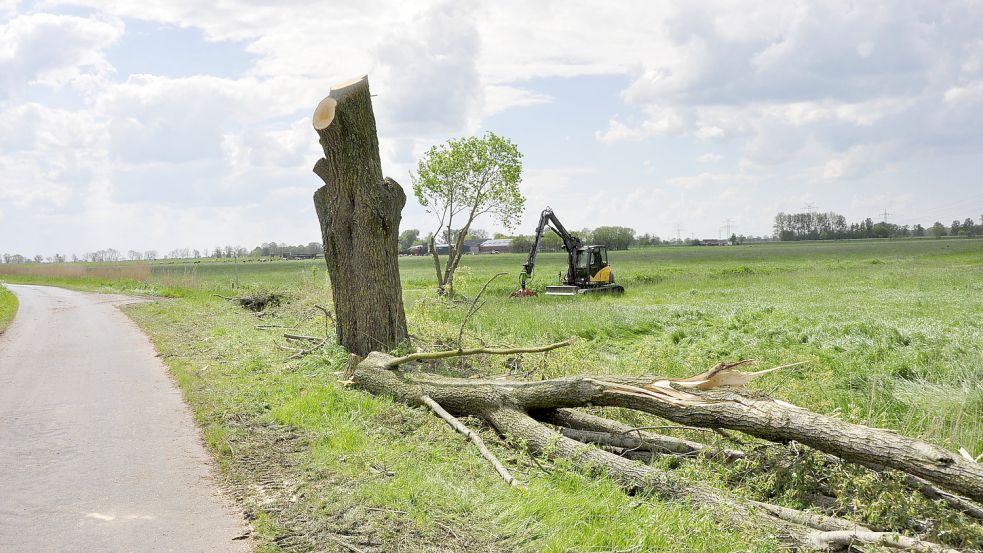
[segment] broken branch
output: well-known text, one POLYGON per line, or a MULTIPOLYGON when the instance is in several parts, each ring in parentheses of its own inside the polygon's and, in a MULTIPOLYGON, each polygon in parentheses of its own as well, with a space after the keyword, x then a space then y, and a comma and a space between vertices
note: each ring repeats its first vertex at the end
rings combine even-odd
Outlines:
POLYGON ((427 395, 424 395, 419 399, 436 414, 443 419, 455 430, 465 436, 473 442, 483 457, 490 462, 505 482, 512 486, 519 486, 519 482, 514 478, 508 470, 486 446, 480 436, 471 430, 443 408, 435 401, 427 395))
POLYGON ((525 348, 508 348, 504 349, 480 347, 480 348, 451 350, 432 352, 419 352, 392 359, 385 363, 385 367, 391 369, 400 365, 416 361, 429 361, 461 356, 469 356, 481 354, 506 355, 521 353, 536 353, 549 351, 574 344, 573 338, 550 345, 525 348))
POLYGON ((508 274, 506 271, 497 273, 487 280, 473 300, 466 314, 461 323, 457 342, 459 350, 462 348, 463 333, 466 325, 469 320, 477 311, 480 307, 478 301, 491 283, 493 281, 497 278, 508 274))

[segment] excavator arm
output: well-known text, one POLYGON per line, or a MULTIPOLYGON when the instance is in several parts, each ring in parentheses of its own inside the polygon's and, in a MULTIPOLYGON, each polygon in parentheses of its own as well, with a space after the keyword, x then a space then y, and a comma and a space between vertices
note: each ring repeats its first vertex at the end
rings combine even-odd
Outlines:
POLYGON ((532 249, 520 275, 520 289, 525 291, 527 279, 532 277, 541 240, 546 229, 548 228, 558 235, 562 241, 564 248, 568 253, 568 269, 572 275, 576 249, 582 246, 582 240, 568 232, 550 208, 548 207, 542 211, 533 239, 532 249))

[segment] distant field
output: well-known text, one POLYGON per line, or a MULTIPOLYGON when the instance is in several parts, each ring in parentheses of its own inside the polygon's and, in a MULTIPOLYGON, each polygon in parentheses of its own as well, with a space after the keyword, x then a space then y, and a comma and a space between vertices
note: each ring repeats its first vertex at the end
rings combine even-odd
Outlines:
POLYGON ((17 297, 7 289, 0 283, 0 333, 2 333, 8 326, 17 312, 18 304, 17 297))
MULTIPOLYGON (((611 484, 553 466, 548 474, 488 435, 496 450, 530 488, 531 494, 506 491, 484 462, 452 433, 424 413, 335 384, 346 357, 339 347, 290 363, 274 343, 278 329, 255 328, 261 320, 209 294, 230 292, 237 275, 242 287, 284 289, 293 300, 262 320, 312 334, 324 331, 313 304, 331 301, 323 261, 154 262, 147 274, 123 278, 34 274, 4 277, 182 296, 176 301, 128 307, 129 314, 148 331, 176 375, 229 476, 246 490, 271 476, 293 480, 302 499, 280 512, 256 507, 269 551, 287 550, 277 540, 316 519, 323 527, 344 528, 351 509, 378 508, 360 512, 372 540, 412 549, 437 546, 460 551, 775 551, 774 543, 762 536, 717 527, 710 514, 657 500, 627 496, 611 484), (282 467, 266 457, 260 470, 243 460, 269 449, 249 448, 262 439, 283 440, 281 433, 302 437, 282 467), (395 476, 379 476, 380 466, 395 476)), ((487 303, 467 328, 468 343, 534 344, 578 336, 574 347, 516 361, 530 379, 578 373, 689 374, 723 360, 756 358, 761 368, 805 359, 809 364, 753 382, 753 387, 782 399, 848 420, 920 437, 954 450, 962 446, 975 456, 983 452, 983 239, 761 243, 736 247, 669 247, 610 252, 616 278, 628 290, 623 297, 509 299, 524 255, 466 256, 457 280, 460 292, 470 298, 494 272, 509 271, 486 291, 487 303)), ((410 332, 421 345, 453 340, 466 309, 435 299, 430 257, 404 258, 400 262, 410 332)), ((675 471, 682 478, 695 478, 751 496, 800 508, 813 483, 805 472, 727 475, 693 462, 675 471)), ((883 492, 889 485, 841 475, 843 487, 869 494, 854 504, 854 516, 871 523, 913 516, 927 508, 903 491, 883 492)), ((954 546, 983 547, 983 528, 953 518, 940 530, 954 546)), ((542 254, 532 287, 553 283, 564 264, 563 254, 542 254)), ((454 366, 461 375, 494 375, 510 371, 502 358, 454 366)))

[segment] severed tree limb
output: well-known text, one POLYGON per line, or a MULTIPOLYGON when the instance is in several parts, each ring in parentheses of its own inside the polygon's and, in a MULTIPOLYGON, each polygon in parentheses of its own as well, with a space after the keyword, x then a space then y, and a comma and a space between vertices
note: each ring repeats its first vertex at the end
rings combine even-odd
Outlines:
POLYGON ((292 334, 286 333, 282 336, 289 340, 304 341, 318 341, 324 339, 318 337, 302 335, 292 334))
POLYGON ((324 316, 324 332, 325 338, 329 337, 329 319, 332 323, 334 320, 328 309, 320 305, 315 304, 314 307, 322 312, 324 316))
MULTIPOLYGON (((616 376, 596 377, 575 376, 534 382, 500 380, 451 379, 424 374, 418 376, 418 384, 428 386, 430 395, 451 411, 472 413, 477 402, 495 407, 507 404, 518 406, 526 411, 586 406, 590 405, 627 408, 648 413, 685 425, 736 430, 771 441, 782 442, 795 441, 849 461, 868 466, 872 464, 896 469, 921 478, 975 501, 983 500, 983 464, 972 462, 937 446, 888 431, 866 427, 823 415, 771 398, 751 397, 727 390, 676 390, 667 379, 616 376), (456 397, 438 398, 433 394, 445 394, 441 387, 457 391, 456 397)), ((456 352, 436 352, 396 358, 376 353, 366 359, 390 369, 406 361, 435 356, 441 358, 454 356, 456 352)), ((377 382, 383 393, 402 384, 377 382)), ((567 342, 528 350, 547 351, 567 342)), ((482 348, 465 353, 485 353, 494 351, 482 348)), ((371 391, 373 382, 360 384, 371 391)))
POLYGON ((657 451, 658 445, 649 443, 644 440, 630 436, 605 432, 598 432, 561 427, 557 429, 560 434, 567 437, 583 443, 621 448, 634 450, 657 451))
POLYGON ((880 546, 892 549, 922 553, 960 553, 960 550, 949 548, 930 542, 924 541, 894 533, 886 532, 838 530, 817 532, 810 535, 808 545, 814 549, 823 550, 850 550, 853 546, 864 545, 880 546))
POLYGON ((948 506, 973 518, 983 521, 983 507, 976 503, 960 496, 952 494, 940 489, 921 478, 906 473, 905 478, 906 484, 910 487, 917 490, 929 499, 944 501, 948 506))
POLYGON ((536 353, 549 351, 571 345, 574 341, 572 338, 564 341, 543 346, 524 348, 509 348, 505 349, 480 347, 482 348, 450 350, 433 352, 419 352, 396 358, 392 358, 385 364, 386 368, 394 368, 400 365, 416 361, 429 361, 461 356, 469 356, 481 354, 490 354, 507 355, 521 353, 536 353))
POLYGON ((671 499, 682 499, 701 505, 711 506, 720 514, 753 526, 778 532, 778 537, 784 541, 824 551, 848 550, 853 544, 868 544, 908 551, 932 553, 962 553, 958 550, 891 532, 874 532, 859 524, 846 520, 753 501, 744 502, 727 496, 708 486, 674 479, 665 473, 595 448, 586 448, 578 442, 554 433, 527 415, 514 409, 504 408, 488 414, 488 419, 500 432, 524 438, 531 453, 583 461, 587 467, 604 471, 630 489, 652 492, 671 499))
POLYGON ((512 486, 520 486, 519 482, 514 478, 508 470, 486 446, 480 436, 471 430, 443 408, 429 396, 423 395, 420 399, 422 403, 428 407, 436 414, 447 422, 453 429, 462 434, 473 442, 483 457, 490 462, 505 482, 512 486))
POLYGON ((328 339, 320 339, 320 341, 309 348, 300 350, 295 353, 286 359, 292 360, 301 358, 321 348, 327 343, 328 339))
POLYGON ((804 526, 811 529, 822 531, 870 531, 867 527, 854 522, 822 514, 802 511, 782 506, 755 501, 749 501, 752 505, 763 510, 784 521, 804 526))
MULTIPOLYGON (((743 451, 731 449, 715 449, 704 444, 683 439, 644 432, 638 432, 627 425, 616 421, 570 409, 559 409, 532 414, 539 420, 563 427, 559 430, 562 435, 582 442, 664 454, 673 454, 687 456, 695 456, 701 453, 710 457, 720 457, 727 461, 733 461, 747 456, 743 451)), ((967 499, 950 493, 940 489, 921 478, 906 474, 905 482, 908 487, 918 491, 929 499, 943 501, 951 508, 979 520, 983 520, 983 507, 967 499)), ((887 468, 875 465, 868 468, 882 473, 887 468)), ((628 457, 646 460, 647 456, 627 454, 628 457)), ((830 462, 842 462, 838 457, 828 456, 830 462)))
MULTIPOLYGON (((729 461, 740 459, 745 456, 744 452, 732 449, 715 449, 701 443, 680 438, 647 432, 616 421, 571 409, 557 409, 533 413, 534 418, 562 427, 597 434, 605 434, 615 439, 606 445, 618 446, 618 443, 636 443, 640 445, 623 445, 619 447, 636 448, 640 447, 657 453, 695 456, 702 453, 712 457, 721 457, 729 461)), ((561 433, 579 441, 585 441, 565 432, 561 433)))
MULTIPOLYGON (((775 534, 784 542, 802 547, 814 530, 797 522, 791 522, 774 515, 757 504, 730 497, 726 494, 707 485, 674 477, 665 472, 576 441, 558 434, 524 413, 512 408, 503 408, 488 413, 486 419, 503 434, 522 439, 531 454, 576 461, 592 472, 607 474, 629 491, 653 493, 665 499, 686 501, 692 504, 707 507, 731 522, 751 526, 775 534)), ((845 520, 836 527, 853 529, 858 526, 845 520)), ((838 520, 831 517, 825 517, 829 521, 838 520)))
POLYGON ((491 283, 497 278, 508 274, 506 271, 497 273, 487 280, 473 300, 468 310, 461 323, 457 343, 459 349, 462 348, 462 343, 465 326, 469 320, 477 311, 481 307, 478 303, 479 300, 491 283))

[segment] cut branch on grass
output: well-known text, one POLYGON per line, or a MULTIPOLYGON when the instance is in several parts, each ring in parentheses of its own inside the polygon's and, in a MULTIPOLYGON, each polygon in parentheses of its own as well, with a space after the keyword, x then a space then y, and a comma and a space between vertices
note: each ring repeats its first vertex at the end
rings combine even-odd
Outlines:
POLYGON ((535 353, 544 352, 572 345, 575 339, 569 339, 564 341, 543 346, 520 348, 489 348, 483 347, 463 350, 463 349, 428 352, 419 352, 392 359, 386 363, 386 368, 394 368, 400 365, 417 361, 430 361, 463 356, 470 356, 482 354, 503 355, 508 355, 522 353, 535 353))
MULTIPOLYGON (((646 432, 642 429, 612 420, 571 409, 557 409, 541 412, 534 412, 533 416, 539 420, 570 429, 611 435, 620 438, 629 438, 641 441, 647 449, 657 453, 687 456, 695 456, 702 454, 712 458, 719 457, 729 461, 745 458, 745 453, 739 450, 714 448, 701 443, 681 438, 646 432)), ((582 441, 578 438, 567 436, 582 441)))
POLYGON ((227 301, 235 303, 254 312, 263 312, 267 306, 276 306, 283 302, 285 298, 281 293, 269 291, 258 291, 250 294, 234 296, 226 296, 215 293, 210 295, 227 301))
POLYGON ((960 550, 949 548, 933 543, 890 532, 837 530, 817 532, 810 535, 808 545, 816 550, 849 550, 857 546, 879 546, 891 549, 924 553, 961 553, 960 550))
POLYGON ((455 430, 471 440, 484 458, 489 461, 505 482, 512 486, 516 487, 520 486, 519 482, 514 478, 510 472, 487 447, 481 437, 462 423, 455 417, 449 413, 435 401, 427 395, 423 395, 419 400, 437 415, 444 420, 455 430))
POLYGON ((288 340, 303 341, 317 341, 322 340, 325 338, 303 335, 286 333, 282 335, 288 340))
POLYGON ((322 312, 324 316, 324 335, 326 339, 330 336, 329 325, 329 320, 332 324, 334 322, 334 318, 330 313, 328 309, 320 305, 315 304, 314 307, 322 312))
POLYGON ((943 501, 950 507, 975 519, 983 521, 983 507, 978 504, 963 497, 941 490, 923 479, 910 475, 905 475, 905 481, 908 486, 921 492, 924 496, 930 499, 943 501))
POLYGON ((288 358, 288 360, 293 360, 301 358, 316 351, 320 349, 327 343, 328 339, 321 339, 319 342, 309 348, 300 350, 295 353, 288 358))
POLYGON ((468 310, 461 323, 457 341, 459 352, 462 348, 462 343, 465 327, 469 320, 480 308, 482 304, 478 304, 479 300, 491 283, 497 278, 508 274, 506 271, 497 273, 487 280, 473 300, 468 310))

